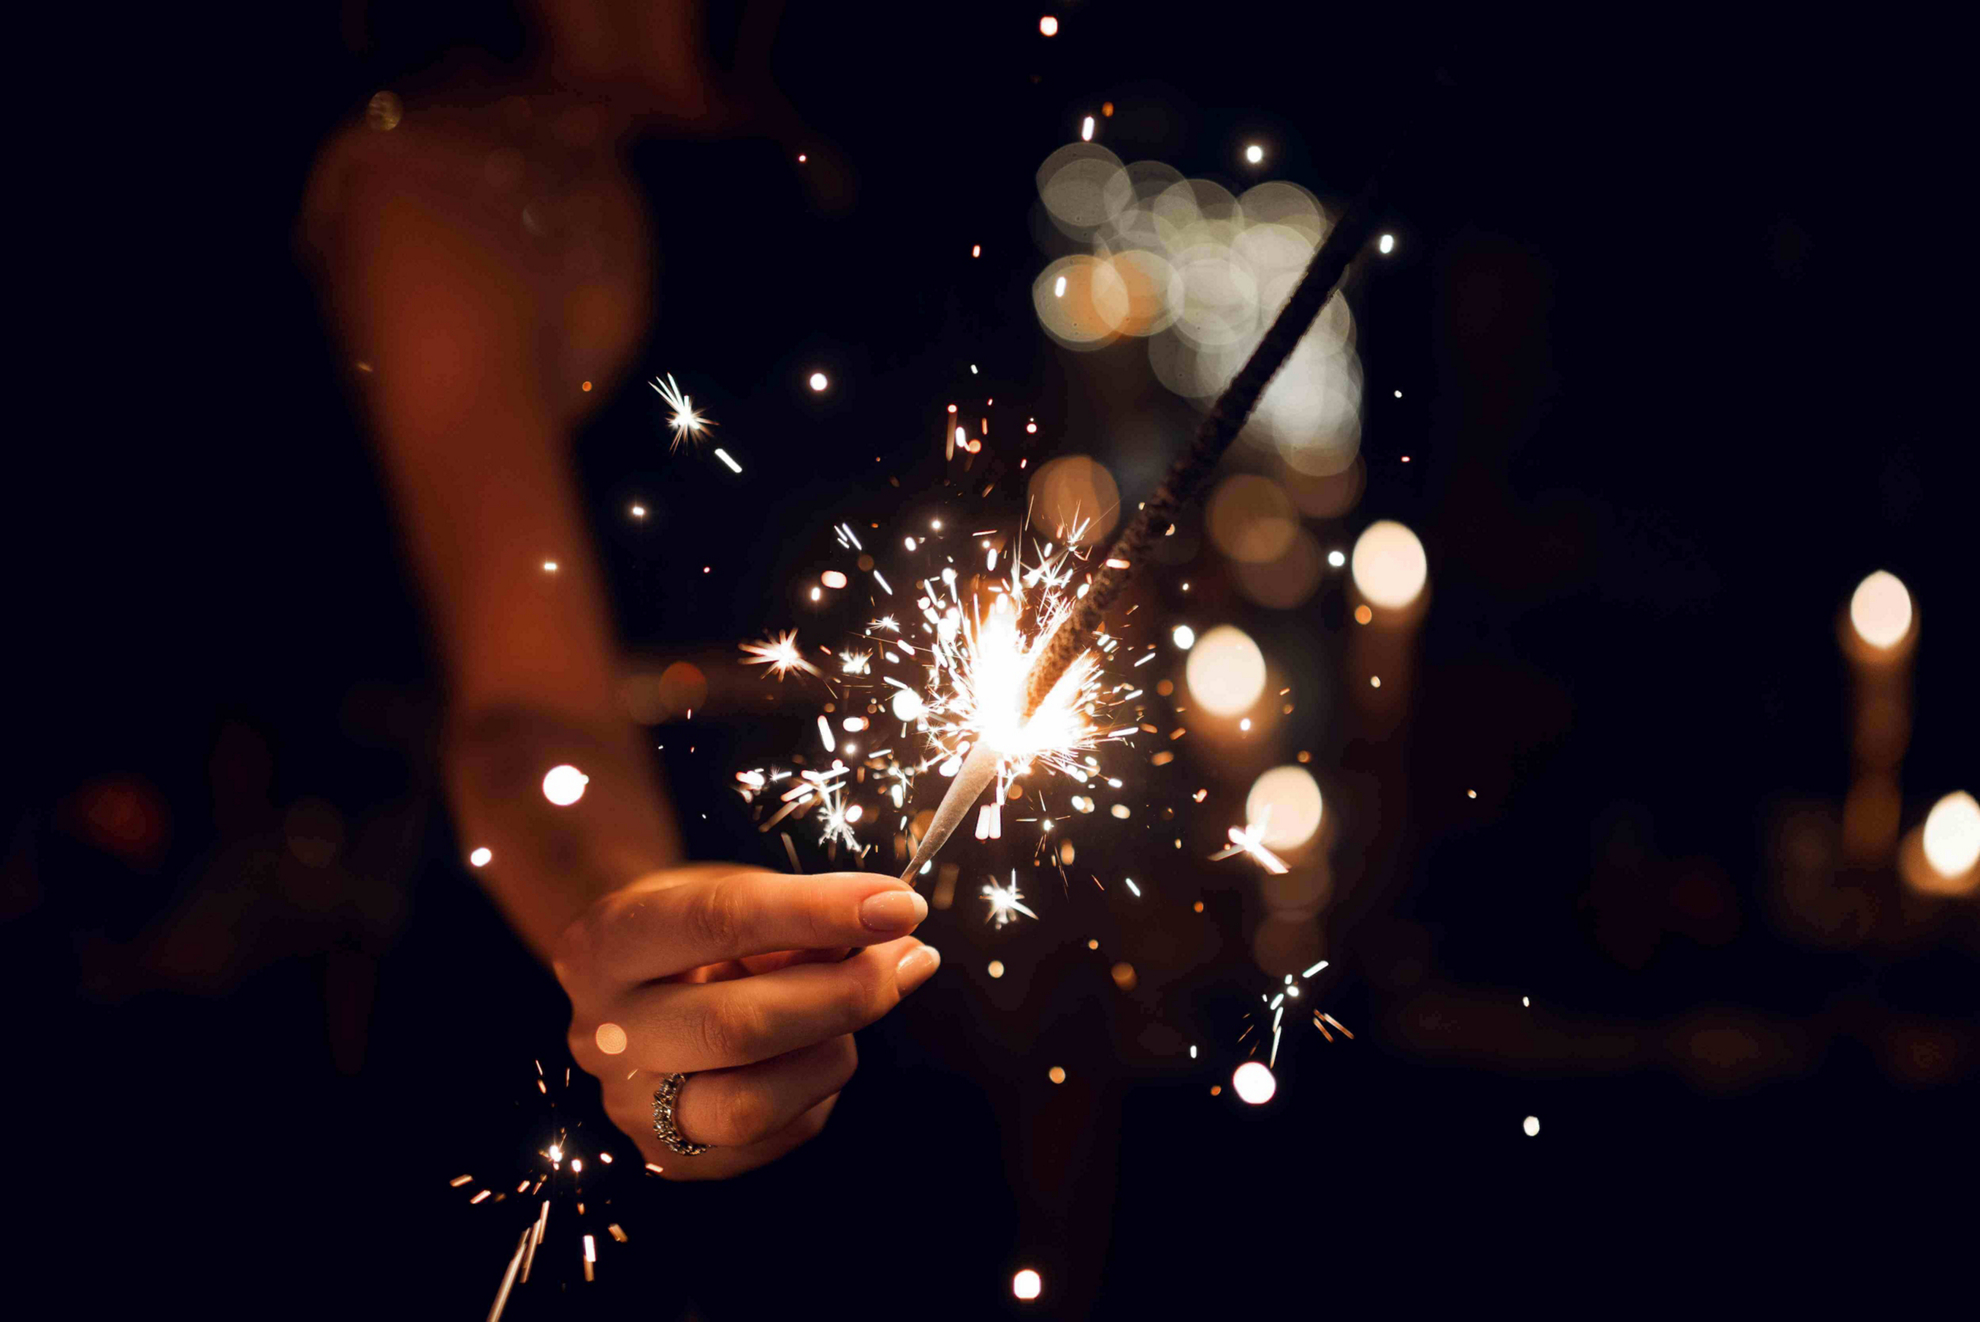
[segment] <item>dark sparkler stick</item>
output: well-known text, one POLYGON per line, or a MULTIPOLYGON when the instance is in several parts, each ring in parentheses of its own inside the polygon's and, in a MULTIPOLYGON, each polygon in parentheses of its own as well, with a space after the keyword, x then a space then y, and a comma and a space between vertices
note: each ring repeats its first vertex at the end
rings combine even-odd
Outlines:
MULTIPOLYGON (((1114 541, 1075 609, 1058 627, 1028 676, 1023 716, 1028 721, 1077 657, 1088 648, 1106 610, 1120 594, 1155 538, 1164 535, 1184 507, 1200 495, 1217 463, 1248 420, 1262 394, 1334 292, 1352 259, 1364 248, 1374 224, 1381 177, 1379 170, 1354 198, 1315 255, 1296 289, 1250 357, 1206 414, 1190 447, 1179 457, 1158 489, 1114 541)), ((933 859, 995 774, 998 756, 986 743, 978 742, 951 783, 902 878, 908 882, 933 859)))

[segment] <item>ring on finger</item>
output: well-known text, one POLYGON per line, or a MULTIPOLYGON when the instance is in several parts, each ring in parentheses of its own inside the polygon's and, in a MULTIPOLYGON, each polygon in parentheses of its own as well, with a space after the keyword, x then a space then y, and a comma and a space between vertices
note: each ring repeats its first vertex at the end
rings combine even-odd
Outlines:
POLYGON ((685 1072, 666 1075, 653 1096, 653 1119, 655 1136, 672 1151, 682 1156, 695 1156, 709 1151, 713 1145, 696 1143, 685 1138, 677 1128, 677 1111, 679 1094, 688 1076, 685 1072))

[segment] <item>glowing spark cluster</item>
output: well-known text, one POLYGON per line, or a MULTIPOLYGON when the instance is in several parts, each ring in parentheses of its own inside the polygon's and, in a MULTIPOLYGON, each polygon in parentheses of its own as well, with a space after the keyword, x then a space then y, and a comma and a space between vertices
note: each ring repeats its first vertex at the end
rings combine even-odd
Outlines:
POLYGON ((741 650, 748 654, 744 664, 765 664, 770 667, 769 673, 780 680, 793 669, 816 676, 821 673, 818 668, 802 656, 797 646, 795 629, 772 637, 762 643, 741 643, 741 650))
POLYGON ((690 398, 681 391, 670 373, 649 383, 673 412, 667 423, 674 433, 670 450, 678 449, 684 442, 701 440, 703 430, 714 425, 693 408, 690 398))
POLYGON ((1015 870, 1012 869, 1009 886, 1000 885, 993 878, 981 890, 990 908, 986 921, 994 920, 998 927, 1002 927, 1013 920, 1019 914, 1036 919, 1037 915, 1022 903, 1015 870))

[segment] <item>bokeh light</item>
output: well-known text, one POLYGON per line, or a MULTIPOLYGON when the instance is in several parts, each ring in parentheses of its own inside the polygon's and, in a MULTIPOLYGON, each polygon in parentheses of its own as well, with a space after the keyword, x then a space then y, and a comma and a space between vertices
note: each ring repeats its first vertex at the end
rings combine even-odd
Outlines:
POLYGON ((1193 647, 1196 641, 1195 631, 1189 625, 1176 625, 1172 631, 1172 640, 1177 648, 1187 651, 1193 647))
POLYGON ((1923 829, 1922 843, 1927 862, 1940 877, 1950 879, 1961 878, 1972 872, 1980 861, 1980 803, 1966 791, 1957 791, 1941 798, 1930 810, 1923 829))
POLYGON ((1135 299, 1119 269, 1111 262, 1084 255, 1075 255, 1051 264, 1034 284, 1033 300, 1041 325, 1060 345, 1082 351, 1102 347, 1116 340, 1135 313, 1135 299))
POLYGON ((607 1055, 620 1055, 628 1048, 628 1035, 621 1025, 611 1022, 605 1022, 598 1025, 594 1035, 595 1043, 600 1051, 607 1055))
POLYGON ((486 847, 476 847, 469 856, 469 863, 477 869, 485 866, 492 860, 492 851, 486 847))
POLYGON ((1042 35, 1049 38, 1056 35, 1059 30, 1059 21, 1054 15, 1044 15, 1039 20, 1039 30, 1042 35))
POLYGON ((1422 591, 1427 578, 1427 560, 1421 543, 1412 531, 1398 522, 1382 520, 1370 525, 1356 541, 1351 558, 1351 571, 1356 587, 1367 600, 1380 607, 1399 609, 1412 603, 1422 591))
POLYGON ((1012 1283, 1013 1294, 1017 1299, 1028 1301, 1038 1299, 1042 1290, 1042 1278, 1036 1270, 1026 1268, 1015 1273, 1012 1283))
POLYGON ((829 378, 822 372, 815 371, 811 373, 808 379, 809 386, 812 391, 821 393, 829 387, 829 378))
POLYGON ((1849 608, 1851 624, 1858 636, 1873 647, 1886 650, 1901 642, 1909 632, 1913 621, 1913 606, 1910 594, 1901 580, 1887 571, 1879 570, 1866 577, 1855 590, 1849 608))
POLYGON ((551 768, 545 775, 542 782, 542 791, 546 799, 556 806, 570 806, 583 798, 589 777, 575 766, 563 764, 551 768))
MULTIPOLYGON (((1265 181, 1238 196, 1210 180, 1190 179, 1160 161, 1125 164, 1103 147, 1079 141, 1056 150, 1039 167, 1037 182, 1045 214, 1059 231, 1089 248, 1074 258, 1060 257, 1041 274, 1033 292, 1041 326, 1068 348, 1096 348, 1125 335, 1147 338, 1150 367, 1166 389, 1207 407, 1262 338, 1328 231, 1330 219, 1309 192, 1285 180, 1265 181)), ((1243 435, 1244 443, 1276 448, 1290 467, 1319 477, 1344 472, 1357 458, 1362 385, 1348 301, 1332 299, 1265 391, 1243 435)), ((1263 144, 1248 143, 1241 152, 1252 166, 1265 159, 1263 144)))
POLYGON ((1033 474, 1029 487, 1033 524, 1049 530, 1054 537, 1078 546, 1098 542, 1109 536, 1118 522, 1120 507, 1118 488, 1108 469, 1084 455, 1066 455, 1047 462, 1033 474))
POLYGON ((1233 572, 1238 588, 1247 598, 1260 605, 1277 609, 1292 609, 1305 603, 1318 587, 1322 573, 1322 557, 1318 541, 1303 528, 1296 528, 1292 539, 1280 557, 1265 564, 1234 563, 1233 572))
POLYGON ((1210 540, 1229 558, 1249 564, 1269 563, 1282 557, 1291 546, 1298 528, 1297 515, 1290 498, 1276 482, 1253 474, 1235 474, 1220 482, 1207 504, 1206 519, 1210 540))
POLYGON ((895 717, 905 723, 912 723, 920 718, 924 710, 924 702, 917 693, 906 689, 897 689, 894 694, 891 705, 895 717))
POLYGON ((1232 1087, 1242 1101, 1252 1105, 1261 1105, 1269 1101, 1276 1093, 1276 1079, 1269 1067, 1261 1062, 1253 1060, 1245 1062, 1237 1067, 1232 1076, 1232 1087))
POLYGON ((1256 703, 1266 684, 1266 668, 1262 653, 1250 636, 1233 626, 1218 626, 1201 635, 1190 652, 1185 675, 1192 698, 1213 715, 1237 716, 1256 703))
POLYGON ((1309 772, 1297 765, 1285 765, 1267 771, 1256 779, 1246 799, 1246 822, 1254 828, 1263 825, 1261 837, 1264 844, 1273 849, 1291 849, 1306 844, 1318 830, 1323 810, 1321 791, 1309 772))
POLYGON ((1536 1136, 1540 1131, 1540 1123, 1537 1117, 1529 1115, 1524 1120, 1522 1126, 1523 1132, 1530 1137, 1536 1136))

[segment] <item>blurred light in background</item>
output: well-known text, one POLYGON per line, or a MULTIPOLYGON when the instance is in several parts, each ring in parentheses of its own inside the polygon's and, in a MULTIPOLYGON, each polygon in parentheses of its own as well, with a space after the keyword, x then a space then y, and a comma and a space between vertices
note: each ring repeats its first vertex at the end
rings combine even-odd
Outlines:
POLYGON ((1527 1116, 1524 1120, 1522 1126, 1523 1132, 1530 1137, 1537 1136, 1540 1130, 1540 1123, 1536 1116, 1527 1116))
POLYGON ((1980 805, 1970 793, 1959 791, 1942 797, 1929 812, 1923 830, 1923 848, 1927 862, 1940 877, 1950 880, 1964 877, 1980 863, 1980 805))
POLYGON ((1262 1105, 1273 1097, 1276 1091, 1276 1080, 1271 1070, 1263 1063, 1256 1061, 1246 1061, 1235 1069, 1232 1078, 1232 1087, 1241 1099, 1250 1105, 1262 1105))
POLYGON ((1378 250, 1385 255, 1393 252, 1395 245, 1394 235, 1385 233, 1381 235, 1378 244, 1378 250))
POLYGON ((1194 646, 1196 639, 1195 631, 1189 625, 1177 625, 1172 632, 1172 640, 1179 649, 1187 651, 1194 646))
MULTIPOLYGON (((1171 166, 1150 160, 1125 165, 1107 149, 1082 141, 1058 149, 1040 166, 1036 180, 1046 213, 1060 232, 1087 246, 1085 276, 1089 291, 1072 310, 1053 309, 1043 295, 1065 279, 1065 297, 1078 295, 1079 269, 1064 257, 1047 268, 1033 289, 1041 325, 1066 347, 1090 349, 1124 335, 1148 338, 1150 367, 1166 388, 1188 399, 1208 401, 1221 391, 1270 326, 1331 226, 1313 195, 1287 181, 1267 181, 1237 196, 1212 181, 1186 179, 1171 166)), ((1351 312, 1344 300, 1332 300, 1267 389, 1244 434, 1249 442, 1276 448, 1289 466, 1316 477, 1344 472, 1354 461, 1358 447, 1362 384, 1351 312)), ((1262 162, 1264 147, 1250 143, 1243 152, 1248 163, 1262 162)))
POLYGON ((1277 609, 1290 609, 1301 605, 1309 599, 1318 586, 1321 575, 1321 554, 1318 541, 1303 528, 1297 528, 1283 555, 1267 564, 1236 563, 1233 568, 1238 588, 1244 595, 1257 604, 1277 609))
POLYGON ((1357 590, 1374 605, 1398 610, 1412 603, 1422 591, 1427 578, 1427 561, 1421 543, 1412 531, 1398 522, 1383 520, 1371 524, 1356 541, 1351 558, 1351 571, 1357 590))
POLYGON ((1913 620, 1913 607, 1910 595, 1904 584, 1893 574, 1880 570, 1868 575, 1855 590, 1849 607, 1851 623, 1859 637, 1874 647, 1887 649, 1902 641, 1909 631, 1913 620))
POLYGON ((1056 35, 1059 30, 1059 21, 1054 15, 1044 15, 1039 20, 1039 30, 1042 35, 1049 38, 1056 35))
POLYGON ((552 767, 544 776, 541 789, 544 795, 552 804, 559 806, 569 806, 582 799, 589 778, 577 767, 567 764, 552 767))
POLYGON ((1126 280, 1112 263, 1077 254, 1052 263, 1039 277, 1033 288, 1034 306, 1042 326, 1061 346, 1082 351, 1103 347, 1117 339, 1134 311, 1134 300, 1126 280))
POLYGON ((1048 461, 1033 474, 1028 488, 1034 524, 1051 530, 1053 536, 1078 546, 1103 540, 1113 531, 1119 516, 1119 493, 1114 479, 1105 467, 1084 455, 1067 455, 1048 461))
POLYGON ((1271 769, 1257 778, 1247 797, 1245 814, 1247 823, 1255 828, 1263 824, 1261 837, 1264 844, 1273 849, 1292 849, 1305 844, 1318 831, 1323 811, 1321 791, 1309 772, 1295 764, 1271 769))
POLYGON ((1014 1296, 1021 1300, 1034 1300, 1039 1297, 1042 1289, 1042 1278, 1037 1271, 1028 1268, 1019 1271, 1013 1276, 1012 1288, 1014 1296))
POLYGON ((924 709, 924 703, 918 694, 906 689, 897 689, 892 700, 892 709, 895 717, 905 723, 911 723, 919 719, 924 709))
POLYGON ((822 392, 828 388, 829 380, 823 372, 813 372, 808 379, 809 386, 815 392, 822 392))
POLYGON ((477 869, 483 867, 492 860, 492 851, 486 847, 478 847, 471 852, 469 858, 470 864, 477 869))
POLYGON ((1266 684, 1266 669, 1262 653, 1253 640, 1241 630, 1230 626, 1218 626, 1203 634, 1190 651, 1185 675, 1192 698, 1213 715, 1234 716, 1245 712, 1257 701, 1266 684))
POLYGON ((1268 563, 1281 558, 1291 546, 1298 528, 1296 510, 1283 488, 1268 479, 1249 474, 1236 474, 1219 483, 1207 506, 1207 527, 1212 542, 1229 558, 1249 564, 1268 563))

